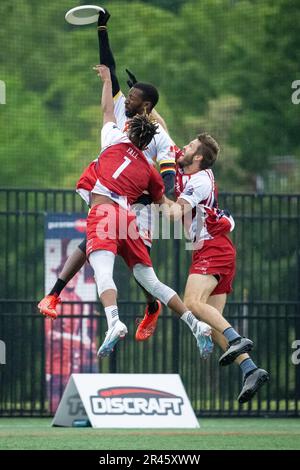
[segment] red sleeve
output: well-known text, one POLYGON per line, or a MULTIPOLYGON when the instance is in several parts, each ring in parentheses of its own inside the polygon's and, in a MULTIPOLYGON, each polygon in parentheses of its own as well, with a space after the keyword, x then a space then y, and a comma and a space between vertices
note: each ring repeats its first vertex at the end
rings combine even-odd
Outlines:
POLYGON ((151 167, 151 171, 148 188, 147 189, 152 198, 153 202, 159 201, 162 197, 163 196, 165 187, 161 176, 158 172, 154 167, 151 167))
POLYGON ((178 158, 182 156, 183 154, 183 150, 178 147, 175 144, 174 148, 175 154, 175 162, 177 162, 178 158))

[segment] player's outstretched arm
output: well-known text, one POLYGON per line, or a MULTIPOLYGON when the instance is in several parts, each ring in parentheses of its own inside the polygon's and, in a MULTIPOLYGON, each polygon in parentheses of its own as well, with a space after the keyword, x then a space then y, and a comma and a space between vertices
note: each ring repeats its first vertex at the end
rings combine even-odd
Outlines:
POLYGON ((103 83, 101 104, 103 115, 103 125, 109 122, 116 122, 114 111, 114 105, 112 93, 112 83, 110 71, 107 66, 101 64, 94 67, 94 69, 97 73, 97 74, 101 79, 103 83))
POLYGON ((99 49, 100 63, 107 66, 110 69, 112 85, 112 95, 116 96, 120 90, 120 86, 116 74, 116 65, 114 57, 112 51, 110 47, 109 39, 107 29, 107 23, 110 15, 106 9, 105 13, 100 12, 98 20, 98 35, 99 49))
POLYGON ((167 217, 172 220, 179 220, 184 216, 188 216, 186 215, 191 214, 192 208, 192 206, 186 201, 184 199, 178 198, 176 202, 173 201, 168 198, 164 195, 163 195, 161 199, 162 200, 157 201, 160 206, 161 206, 163 214, 167 217))

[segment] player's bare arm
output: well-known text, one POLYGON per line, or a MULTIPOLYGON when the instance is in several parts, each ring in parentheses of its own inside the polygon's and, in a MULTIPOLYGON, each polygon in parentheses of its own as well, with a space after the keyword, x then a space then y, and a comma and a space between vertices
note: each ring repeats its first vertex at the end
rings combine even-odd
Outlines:
POLYGON ((112 94, 112 84, 110 71, 108 67, 104 65, 98 65, 93 68, 101 79, 103 84, 102 92, 102 96, 101 103, 103 115, 103 125, 109 122, 116 122, 114 111, 114 104, 112 94))
POLYGON ((165 215, 172 220, 179 220, 184 216, 188 214, 192 211, 192 207, 189 202, 181 198, 178 198, 176 202, 175 202, 168 198, 164 195, 159 202, 159 204, 163 207, 163 211, 164 215, 165 215))

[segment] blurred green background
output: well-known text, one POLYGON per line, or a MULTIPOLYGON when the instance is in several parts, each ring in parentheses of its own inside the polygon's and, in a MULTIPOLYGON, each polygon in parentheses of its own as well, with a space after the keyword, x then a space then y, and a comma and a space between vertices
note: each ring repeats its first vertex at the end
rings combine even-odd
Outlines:
MULTIPOLYGON (((238 372, 218 371, 213 361, 195 366, 195 350, 177 323, 171 323, 171 316, 163 314, 158 334, 138 353, 132 337, 112 360, 112 371, 180 371, 196 410, 206 413, 300 415, 300 369, 291 362, 293 340, 300 338, 299 304, 300 296, 300 194, 300 159, 299 104, 293 104, 292 95, 300 100, 300 91, 292 88, 293 83, 300 80, 300 0, 154 0, 134 1, 94 0, 110 10, 109 35, 117 63, 117 72, 123 91, 127 92, 125 67, 134 72, 139 80, 152 82, 160 91, 158 110, 166 120, 172 137, 180 147, 204 129, 219 139, 223 151, 215 168, 221 193, 220 206, 231 210, 237 223, 233 236, 238 252, 237 274, 233 293, 225 313, 238 329, 248 333, 257 345, 253 358, 271 373, 271 382, 249 408, 240 409, 235 401, 240 385, 238 372)), ((0 207, 1 211, 0 249, 0 322, 1 338, 8 343, 8 356, 13 358, 0 379, 4 391, 0 399, 0 412, 43 414, 47 408, 43 386, 44 320, 36 311, 36 303, 44 293, 44 217, 46 212, 81 212, 87 208, 73 190, 83 169, 99 153, 101 120, 100 101, 101 85, 92 67, 99 62, 96 26, 74 27, 65 22, 64 17, 67 10, 79 4, 76 0, 0 0, 0 103, 3 102, 3 83, 6 89, 5 104, 0 104, 0 207), (40 190, 4 191, 10 187, 40 190), (58 188, 60 191, 44 191, 43 188, 58 188)), ((183 293, 190 257, 183 241, 162 240, 154 244, 153 263, 162 280, 183 293)), ((126 270, 117 264, 117 278, 123 315, 130 320, 132 332, 135 317, 142 312, 143 296, 126 270)), ((105 316, 98 319, 104 332, 105 316)))
MULTIPOLYGON (((118 77, 123 90, 127 91, 125 68, 131 69, 140 80, 152 82, 160 91, 159 111, 167 122, 171 135, 178 145, 183 145, 201 129, 214 134, 221 144, 222 154, 216 168, 220 189, 225 191, 298 192, 300 185, 300 142, 299 121, 300 105, 292 104, 292 83, 300 77, 300 0, 175 0, 113 1, 102 0, 94 3, 107 7, 112 15, 109 24, 111 44, 116 57, 118 77)), ((0 105, 0 156, 1 172, 0 187, 74 188, 81 171, 99 152, 101 117, 99 106, 101 86, 91 66, 99 62, 96 26, 74 27, 64 22, 65 11, 81 3, 74 1, 46 0, 0 0, 0 79, 6 84, 6 104, 0 105)))

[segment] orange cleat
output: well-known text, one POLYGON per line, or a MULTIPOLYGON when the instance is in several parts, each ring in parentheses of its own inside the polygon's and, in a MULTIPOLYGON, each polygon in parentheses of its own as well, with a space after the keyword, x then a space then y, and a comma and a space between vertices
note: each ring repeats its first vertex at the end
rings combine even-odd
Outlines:
POLYGON ((51 295, 46 296, 39 302, 38 307, 41 313, 46 316, 54 320, 57 318, 58 314, 56 311, 56 307, 58 303, 61 303, 61 299, 56 295, 55 294, 51 295))
POLYGON ((148 313, 148 306, 146 307, 145 314, 143 319, 139 324, 136 332, 135 339, 138 341, 144 341, 146 340, 154 334, 159 316, 162 310, 162 306, 160 301, 156 299, 158 306, 158 308, 156 312, 151 314, 148 313))

